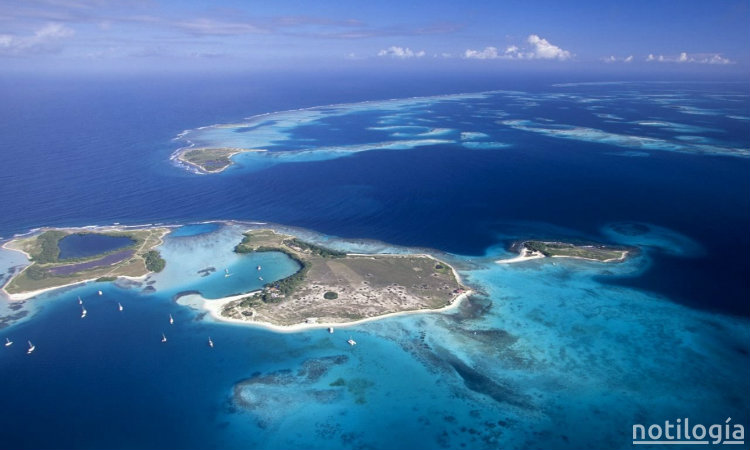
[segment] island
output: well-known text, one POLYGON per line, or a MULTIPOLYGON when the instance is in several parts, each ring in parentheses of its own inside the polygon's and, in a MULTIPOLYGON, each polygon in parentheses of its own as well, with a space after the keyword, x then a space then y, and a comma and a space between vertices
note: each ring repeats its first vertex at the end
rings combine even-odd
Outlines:
POLYGON ((619 246, 606 245, 600 244, 575 244, 566 242, 530 240, 516 243, 511 248, 519 251, 519 255, 513 258, 500 260, 496 262, 503 264, 519 262, 528 260, 548 257, 557 258, 569 258, 603 262, 611 262, 624 261, 633 249, 619 246))
POLYGON ((260 290, 251 294, 218 301, 206 301, 207 306, 218 318, 249 323, 258 323, 284 327, 300 325, 326 326, 332 324, 351 323, 396 314, 439 310, 459 304, 459 300, 470 292, 460 281, 459 274, 449 265, 427 254, 354 254, 341 252, 310 243, 291 235, 280 233, 270 229, 248 230, 234 250, 239 253, 274 251, 283 252, 299 264, 300 269, 289 277, 267 284, 260 290))
POLYGON ((165 262, 155 248, 162 243, 162 238, 169 232, 169 228, 137 228, 99 227, 97 228, 51 228, 43 229, 31 235, 17 238, 5 243, 4 248, 24 253, 31 263, 22 270, 14 274, 2 288, 11 300, 23 300, 47 291, 88 281, 112 281, 119 277, 138 278, 153 272, 159 272, 164 268, 165 262))
POLYGON ((231 157, 239 153, 248 152, 262 152, 267 151, 262 149, 252 149, 225 147, 200 147, 198 148, 188 147, 178 151, 176 155, 177 160, 187 164, 202 173, 217 173, 221 172, 233 164, 231 157))

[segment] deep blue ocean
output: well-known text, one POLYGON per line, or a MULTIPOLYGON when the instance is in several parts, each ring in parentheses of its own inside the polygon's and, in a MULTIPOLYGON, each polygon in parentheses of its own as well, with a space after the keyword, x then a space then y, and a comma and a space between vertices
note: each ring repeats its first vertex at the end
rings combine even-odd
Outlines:
MULTIPOLYGON (((209 321, 200 313, 174 302, 175 288, 147 295, 120 285, 88 285, 35 299, 33 317, 0 330, 0 339, 11 336, 19 348, 32 338, 38 349, 31 359, 19 349, 0 349, 1 448, 630 448, 630 427, 636 419, 647 423, 688 416, 720 424, 729 416, 748 427, 750 282, 750 161, 749 157, 615 145, 580 137, 582 127, 630 136, 636 126, 644 137, 748 150, 750 143, 750 90, 746 82, 706 80, 604 84, 563 84, 553 77, 400 76, 350 74, 258 75, 228 77, 57 79, 3 77, 0 81, 0 156, 0 235, 5 239, 37 227, 159 223, 178 224, 227 219, 268 222, 307 229, 324 236, 430 249, 447 254, 481 293, 457 313, 393 319, 353 328, 357 353, 342 341, 317 332, 283 334, 209 321), (456 130, 483 133, 509 146, 484 149, 445 143, 395 150, 361 151, 345 157, 275 164, 258 170, 231 169, 216 175, 195 175, 168 160, 184 142, 174 139, 184 130, 240 120, 258 114, 325 105, 498 90, 507 93, 474 102, 474 118, 462 100, 427 105, 418 114, 441 118, 456 130), (516 240, 534 238, 621 243, 610 231, 620 224, 646 224, 649 238, 633 261, 609 267, 584 262, 528 263, 504 269, 494 264, 516 240), (236 383, 248 379, 267 400, 263 410, 246 411, 236 400, 236 383), (75 297, 87 298, 90 317, 81 322, 75 297), (507 120, 533 120, 534 132, 515 127, 507 120), (553 134, 560 124, 578 129, 571 138, 553 134), (339 377, 350 380, 348 389, 332 389, 329 383, 339 377), (325 367, 323 378, 309 376, 311 363, 325 367), (170 330, 169 346, 158 345, 164 327, 170 330), (640 120, 667 122, 670 126, 633 125, 640 120), (210 351, 204 344, 209 334, 218 346, 210 351), (171 329, 164 319, 171 313, 177 321, 171 329)), ((380 131, 362 132, 377 116, 362 110, 297 129, 293 139, 335 146, 372 142, 380 131)), ((212 225, 205 234, 222 239, 212 225)))

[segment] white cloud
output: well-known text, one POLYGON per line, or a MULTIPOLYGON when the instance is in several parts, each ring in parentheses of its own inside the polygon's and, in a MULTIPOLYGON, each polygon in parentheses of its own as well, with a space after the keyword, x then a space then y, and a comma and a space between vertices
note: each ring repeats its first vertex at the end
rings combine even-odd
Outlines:
POLYGON ((573 58, 570 52, 550 43, 549 41, 537 35, 533 34, 527 37, 526 42, 528 45, 525 50, 516 45, 509 45, 503 53, 499 53, 496 47, 489 46, 482 50, 477 50, 467 49, 464 53, 464 57, 468 59, 535 59, 558 60, 563 61, 573 58))
POLYGON ((571 58, 571 54, 569 51, 561 49, 561 48, 550 43, 545 39, 541 38, 537 35, 531 35, 527 38, 527 42, 533 46, 533 59, 551 59, 566 60, 571 58))
POLYGON ((481 51, 468 49, 464 52, 464 57, 468 59, 495 59, 500 57, 498 53, 497 48, 490 46, 481 51))
POLYGON ((383 57, 390 57, 402 59, 413 58, 420 58, 426 55, 425 51, 414 51, 407 47, 392 46, 387 49, 380 50, 378 53, 378 56, 383 57))
POLYGON ((678 56, 668 56, 660 55, 656 56, 650 53, 646 58, 646 62, 682 63, 709 64, 733 64, 732 60, 722 57, 719 53, 699 54, 689 54, 685 52, 681 52, 678 56))
POLYGON ((616 62, 628 63, 632 62, 634 58, 632 55, 630 55, 626 57, 620 57, 610 56, 602 58, 602 61, 606 63, 618 63, 616 62))
POLYGON ((29 36, 18 36, 7 34, 0 34, 0 54, 9 55, 20 55, 36 53, 49 53, 57 51, 60 49, 59 41, 72 36, 76 33, 72 29, 56 23, 50 23, 35 31, 33 35, 29 36))
POLYGON ((703 59, 701 62, 711 64, 731 64, 734 62, 726 58, 725 58, 718 54, 714 54, 709 57, 703 59))

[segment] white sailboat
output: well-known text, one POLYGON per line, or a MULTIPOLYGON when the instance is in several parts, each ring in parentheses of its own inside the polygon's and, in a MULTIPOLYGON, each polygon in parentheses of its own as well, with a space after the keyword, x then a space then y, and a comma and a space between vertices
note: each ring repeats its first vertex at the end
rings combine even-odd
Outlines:
POLYGON ((87 311, 86 309, 82 307, 81 318, 85 318, 87 315, 87 311))
POLYGON ((83 304, 83 302, 81 298, 80 297, 79 295, 78 297, 78 304, 81 305, 83 304))
POLYGON ((121 304, 121 303, 118 302, 118 309, 119 311, 123 311, 124 308, 123 307, 121 304))
POLYGON ((174 324, 174 320, 172 316, 171 315, 170 313, 169 317, 169 321, 170 325, 173 325, 174 324))
POLYGON ((28 347, 27 354, 31 354, 35 350, 35 346, 30 342, 32 341, 28 341, 29 349, 28 347))
POLYGON ((99 297, 100 296, 104 295, 103 294, 103 293, 100 289, 98 292, 99 297))
POLYGON ((263 277, 259 277, 257 278, 261 281, 264 281, 263 277))
POLYGON ((233 274, 229 273, 229 270, 227 269, 225 269, 225 278, 228 277, 229 277, 233 274))
POLYGON ((258 271, 261 271, 262 269, 261 265, 258 265, 257 268, 258 271))
POLYGON ((334 328, 332 327, 328 327, 328 331, 330 334, 334 333, 334 328))
POLYGON ((350 346, 354 346, 358 343, 350 337, 347 341, 347 342, 350 346))
POLYGON ((13 343, 13 341, 10 341, 9 338, 6 337, 6 341, 5 346, 8 347, 12 345, 13 343))
POLYGON ((209 335, 208 342, 209 347, 213 348, 214 346, 214 344, 210 337, 209 335))
POLYGON ((164 333, 162 333, 162 337, 161 341, 162 343, 166 343, 167 341, 167 339, 164 333))

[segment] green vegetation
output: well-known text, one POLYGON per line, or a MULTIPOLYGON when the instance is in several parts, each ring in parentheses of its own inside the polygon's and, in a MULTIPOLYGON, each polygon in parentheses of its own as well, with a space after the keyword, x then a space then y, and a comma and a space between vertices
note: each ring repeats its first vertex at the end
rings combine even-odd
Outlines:
POLYGON ((437 263, 434 267, 435 271, 442 274, 450 273, 451 271, 451 269, 445 265, 440 263, 437 263))
POLYGON ((251 246, 251 232, 243 233, 243 238, 241 242, 235 246, 233 251, 240 254, 249 253, 255 251, 251 246))
POLYGON ((195 148, 187 151, 180 155, 180 159, 196 166, 207 172, 219 172, 232 164, 230 157, 235 154, 243 151, 245 149, 227 148, 195 148))
POLYGON ((295 248, 301 251, 325 258, 338 258, 346 256, 347 253, 329 249, 305 242, 296 238, 294 238, 284 241, 284 244, 290 247, 295 248))
POLYGON ((531 251, 538 252, 547 257, 564 257, 584 259, 606 262, 626 259, 628 253, 628 249, 613 246, 597 245, 578 245, 562 242, 527 241, 523 243, 525 248, 531 251))
POLYGON ((552 255, 547 244, 543 242, 539 241, 528 241, 524 243, 524 247, 531 251, 542 253, 545 257, 551 257, 552 255))
POLYGON ((338 298, 338 294, 336 292, 330 291, 326 291, 328 292, 325 292, 323 297, 328 300, 333 300, 338 298))
POLYGON ((250 296, 245 297, 240 300, 239 305, 243 307, 250 308, 259 306, 263 303, 262 292, 258 292, 250 296))
POLYGON ((72 229, 55 229, 47 230, 39 234, 12 240, 5 244, 7 248, 23 251, 30 256, 31 264, 24 270, 14 275, 3 288, 8 294, 15 295, 93 279, 101 281, 113 280, 118 276, 127 276, 136 277, 144 275, 149 271, 163 269, 164 263, 159 254, 150 250, 161 243, 161 239, 170 230, 163 228, 121 230, 105 229, 88 230, 72 229), (59 241, 72 233, 125 237, 132 239, 133 243, 126 247, 122 247, 98 254, 84 257, 59 259, 59 241), (111 264, 97 262, 109 255, 129 249, 130 255, 111 264), (145 266, 147 256, 149 260, 149 268, 145 266))
POLYGON ((165 268, 166 262, 161 256, 159 252, 155 250, 151 250, 143 255, 145 262, 146 267, 148 271, 155 272, 160 272, 165 268))
POLYGON ((27 268, 23 273, 24 276, 31 280, 35 281, 39 281, 54 276, 48 272, 37 264, 33 264, 27 268))
POLYGON ((32 261, 39 263, 53 263, 58 261, 59 253, 58 241, 67 235, 65 232, 56 230, 48 230, 38 236, 38 244, 40 245, 40 249, 39 253, 32 255, 32 261))
MULTIPOLYGON (((310 268, 310 264, 308 262, 293 258, 302 266, 300 270, 294 274, 281 280, 266 285, 274 288, 283 296, 289 295, 294 292, 296 288, 300 286, 304 281, 306 275, 310 268)), ((280 301, 281 299, 275 300, 280 301)))

